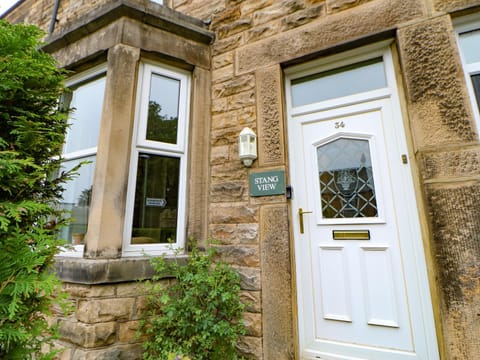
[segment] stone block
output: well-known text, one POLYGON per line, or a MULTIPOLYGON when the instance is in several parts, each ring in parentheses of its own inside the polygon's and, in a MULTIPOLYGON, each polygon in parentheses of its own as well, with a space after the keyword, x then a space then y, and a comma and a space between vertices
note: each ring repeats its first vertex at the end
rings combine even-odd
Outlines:
POLYGON ((135 282, 131 283, 125 283, 116 285, 116 296, 119 297, 135 297, 145 292, 145 287, 143 283, 135 282))
POLYGON ((215 146, 211 148, 210 159, 211 164, 222 164, 229 160, 230 158, 230 146, 228 145, 223 145, 219 146, 215 146))
POLYGON ((243 18, 224 25, 218 28, 217 35, 218 33, 218 38, 221 39, 228 37, 251 28, 252 24, 252 20, 249 18, 243 18))
POLYGON ((215 84, 212 88, 213 98, 219 98, 229 96, 253 89, 255 86, 255 77, 251 74, 235 77, 229 77, 225 82, 215 84))
POLYGON ((262 317, 260 313, 252 313, 246 312, 243 316, 243 322, 245 326, 246 330, 246 335, 248 336, 261 337, 262 335, 262 317))
POLYGON ((284 163, 285 145, 284 147, 283 116, 283 102, 282 91, 283 83, 282 73, 280 66, 276 65, 256 72, 257 94, 258 141, 259 164, 262 166, 267 165, 275 165, 284 163))
POLYGON ((115 292, 115 286, 111 285, 98 285, 100 286, 92 285, 87 285, 68 283, 64 283, 64 288, 72 297, 81 298, 104 297, 109 297, 114 296, 115 292))
POLYGON ((216 204, 212 204, 210 209, 211 223, 214 224, 228 224, 249 223, 253 223, 258 221, 258 207, 250 207, 249 205, 242 203, 237 204, 231 203, 218 203, 216 204))
POLYGON ((143 352, 141 344, 133 344, 129 345, 123 345, 117 346, 96 350, 82 350, 80 349, 76 350, 72 359, 73 360, 113 360, 111 359, 120 360, 141 360, 143 357, 143 352))
POLYGON ((258 337, 248 336, 242 336, 238 342, 236 347, 240 353, 248 359, 255 360, 263 360, 264 358, 262 352, 262 339, 258 337))
POLYGON ((116 342, 116 322, 100 323, 91 325, 68 320, 59 320, 59 331, 61 340, 81 346, 85 348, 91 348, 110 345, 116 342))
POLYGON ((212 46, 212 55, 214 56, 228 52, 236 49, 243 44, 243 35, 244 34, 240 33, 235 35, 234 35, 224 39, 216 41, 215 42, 212 46))
POLYGON ((444 332, 444 341, 446 345, 448 359, 474 359, 480 352, 480 344, 476 340, 480 335, 480 330, 478 326, 480 310, 480 269, 478 265, 480 261, 480 225, 478 218, 480 211, 480 183, 476 181, 470 183, 460 184, 456 183, 452 184, 432 185, 427 186, 427 194, 433 238, 432 249, 434 258, 436 262, 436 276, 440 293, 440 301, 444 332))
POLYGON ((235 52, 232 51, 216 56, 212 59, 212 69, 214 70, 233 64, 234 59, 234 53, 235 52))
POLYGON ((136 343, 141 342, 141 339, 138 339, 137 334, 137 333, 139 329, 139 322, 140 321, 136 320, 135 321, 131 321, 123 322, 119 323, 118 328, 118 342, 123 343, 136 343))
POLYGON ((272 5, 277 0, 250 0, 248 1, 242 1, 240 4, 240 10, 242 15, 244 16, 251 13, 256 12, 259 10, 267 8, 267 7, 272 5))
POLYGON ((245 43, 250 43, 273 36, 281 32, 282 23, 280 19, 275 21, 274 21, 264 25, 259 25, 245 32, 245 43))
POLYGON ((279 205, 266 205, 261 208, 261 252, 262 284, 263 344, 264 355, 266 359, 293 359, 294 349, 294 332, 293 325, 294 321, 292 305, 292 274, 288 220, 288 211, 286 203, 279 205))
POLYGON ((237 269, 240 275, 241 279, 241 290, 260 291, 261 289, 261 270, 259 269, 242 267, 238 267, 237 269))
POLYGON ((212 183, 210 186, 210 201, 214 202, 237 201, 248 200, 248 184, 246 181, 240 182, 226 181, 228 182, 212 183))
POLYGON ((373 0, 326 0, 327 10, 328 14, 348 9, 359 5, 373 0))
POLYGON ((324 4, 320 4, 320 5, 302 10, 285 17, 281 21, 281 30, 286 31, 292 29, 310 22, 315 19, 325 14, 325 8, 324 4))
POLYGON ((258 229, 259 225, 255 223, 250 224, 215 224, 210 226, 210 237, 218 241, 222 245, 252 245, 258 243, 258 229))
POLYGON ((423 179, 427 180, 441 179, 445 180, 453 178, 476 176, 480 173, 480 148, 476 147, 468 147, 470 148, 458 149, 449 149, 433 152, 422 152, 420 155, 423 179))
MULTIPOLYGON (((217 70, 212 71, 212 83, 216 83, 220 82, 227 81, 233 77, 234 75, 234 68, 233 64, 229 64, 221 68, 215 69, 217 70)), ((215 97, 213 98, 217 98, 219 97, 215 97)))
POLYGON ((478 0, 433 0, 434 7, 436 11, 443 12, 451 12, 461 10, 480 5, 480 1, 478 0))
POLYGON ((255 106, 256 101, 255 96, 255 91, 253 90, 249 90, 227 97, 227 104, 228 110, 235 110, 250 106, 255 106))
POLYGON ((246 311, 252 313, 261 313, 262 309, 261 304, 261 292, 259 291, 241 291, 240 296, 241 300, 246 306, 246 311))
POLYGON ((366 3, 356 9, 354 17, 348 11, 336 13, 322 18, 307 24, 266 39, 240 47, 236 46, 236 75, 250 72, 260 68, 292 60, 321 51, 346 42, 382 32, 389 29, 393 29, 400 24, 423 17, 426 11, 422 0, 379 0, 366 3))
POLYGON ((230 264, 235 266, 248 267, 259 267, 260 263, 260 259, 258 246, 215 246, 222 260, 230 264))
POLYGON ((401 29, 398 34, 400 53, 402 59, 410 116, 417 147, 420 147, 460 142, 469 142, 474 141, 476 137, 467 89, 457 52, 457 47, 451 22, 450 16, 442 16, 401 29))
POLYGON ((109 299, 89 300, 83 300, 79 301, 76 316, 79 321, 86 323, 98 323, 116 320, 126 320, 131 318, 133 314, 135 299, 133 298, 113 298, 109 299))

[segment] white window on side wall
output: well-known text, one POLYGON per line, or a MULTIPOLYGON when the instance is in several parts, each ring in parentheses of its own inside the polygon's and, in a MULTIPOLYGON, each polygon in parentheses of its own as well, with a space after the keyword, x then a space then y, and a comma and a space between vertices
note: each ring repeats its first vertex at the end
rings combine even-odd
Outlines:
POLYGON ((476 15, 472 17, 466 17, 455 21, 456 29, 457 39, 464 71, 465 73, 467 85, 470 95, 473 111, 477 125, 477 129, 480 129, 480 49, 480 15, 476 15))
POLYGON ((189 111, 190 75, 185 72, 168 67, 145 63, 140 66, 134 137, 132 144, 131 162, 128 187, 126 219, 123 250, 124 256, 167 253, 184 246, 185 241, 187 149, 187 135, 189 111))
POLYGON ((66 134, 65 142, 62 153, 62 171, 68 171, 83 163, 74 179, 65 184, 61 204, 62 208, 69 211, 71 215, 71 222, 69 226, 62 229, 61 236, 74 246, 75 252, 78 256, 82 255, 83 240, 88 228, 88 220, 98 139, 101 121, 106 79, 106 66, 100 66, 71 78, 66 82, 66 86, 72 91, 65 96, 64 104, 73 109, 68 120, 69 127, 66 134))

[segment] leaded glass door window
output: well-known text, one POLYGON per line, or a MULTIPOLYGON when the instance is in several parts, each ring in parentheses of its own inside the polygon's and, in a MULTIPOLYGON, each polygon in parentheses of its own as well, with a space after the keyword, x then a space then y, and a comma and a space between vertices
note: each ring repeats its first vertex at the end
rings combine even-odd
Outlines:
POLYGON ((369 141, 365 139, 339 138, 326 144, 317 147, 317 158, 319 174, 318 176, 321 196, 322 217, 327 219, 338 218, 355 218, 378 217, 377 203, 370 150, 369 141))

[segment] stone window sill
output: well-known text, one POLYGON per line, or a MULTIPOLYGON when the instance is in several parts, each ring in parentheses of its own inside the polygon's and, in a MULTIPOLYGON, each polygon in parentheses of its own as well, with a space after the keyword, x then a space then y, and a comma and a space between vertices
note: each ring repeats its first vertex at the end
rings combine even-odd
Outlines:
MULTIPOLYGON (((64 257, 57 257, 55 263, 55 269, 57 274, 61 281, 71 283, 91 285, 112 283, 129 282, 150 279, 154 274, 154 270, 150 263, 150 258, 146 257, 113 259, 91 259, 64 257)), ((167 259, 167 261, 186 261, 187 256, 177 256, 176 258, 172 257, 167 259)), ((164 277, 169 277, 167 273, 164 277)))

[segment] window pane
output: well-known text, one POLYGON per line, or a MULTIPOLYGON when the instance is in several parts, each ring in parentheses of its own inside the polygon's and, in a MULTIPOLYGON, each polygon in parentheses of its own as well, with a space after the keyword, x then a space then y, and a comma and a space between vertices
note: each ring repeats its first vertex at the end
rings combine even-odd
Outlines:
POLYGON ((84 158, 70 161, 66 161, 62 163, 61 171, 69 171, 83 161, 90 161, 90 163, 82 165, 78 171, 78 175, 72 180, 67 182, 62 196, 61 205, 62 209, 70 211, 73 220, 69 226, 62 229, 61 233, 61 237, 73 243, 80 243, 83 239, 83 237, 87 230, 87 226, 92 188, 95 163, 96 156, 92 156, 84 158))
POLYGON ((146 140, 175 144, 177 143, 177 136, 180 81, 175 79, 170 78, 153 73, 151 80, 148 115, 146 140))
POLYGON ((132 235, 132 244, 159 243, 170 243, 176 241, 179 178, 180 162, 179 158, 140 153, 138 161, 132 235))
POLYGON ((478 62, 480 61, 480 53, 479 49, 480 45, 480 30, 476 30, 474 31, 468 32, 460 34, 459 39, 460 46, 464 59, 467 64, 478 62))
POLYGON ((382 59, 376 59, 369 61, 356 64, 325 72, 308 76, 298 79, 292 80, 292 103, 294 107, 305 105, 327 100, 382 88, 386 87, 387 83, 382 59))
POLYGON ((476 74, 471 76, 472 83, 476 98, 477 101, 477 105, 479 108, 480 111, 480 74, 476 74))
POLYGON ((103 77, 80 86, 73 90, 72 99, 70 105, 73 109, 69 122, 70 126, 67 132, 66 141, 63 152, 65 154, 94 147, 97 146, 103 106, 105 83, 105 77, 103 77))
POLYGON ((378 216, 369 144, 367 140, 341 138, 317 148, 317 156, 319 172, 319 182, 321 194, 322 214, 324 218, 341 218, 374 217, 378 216))

